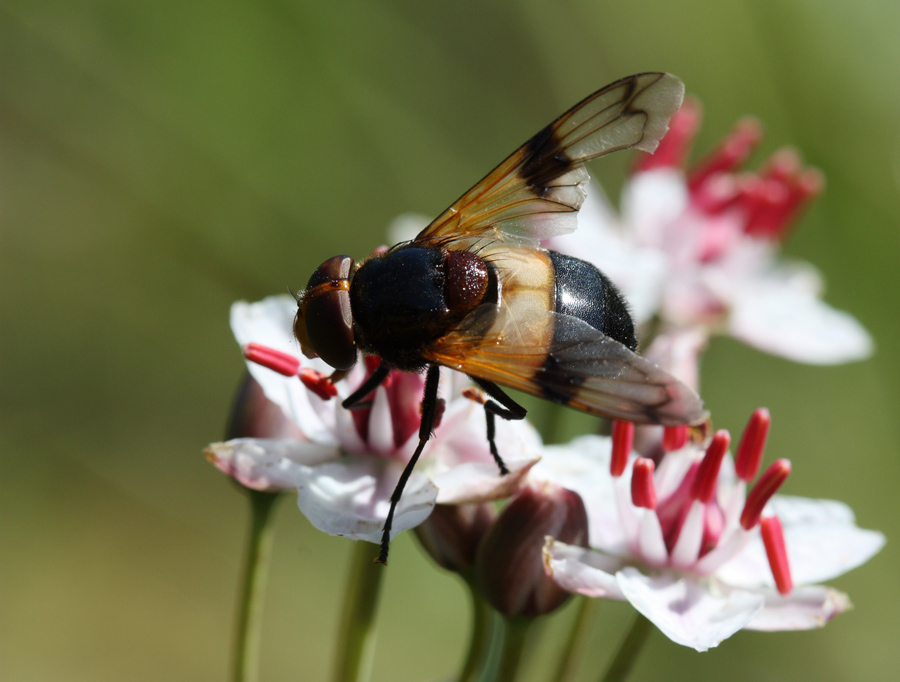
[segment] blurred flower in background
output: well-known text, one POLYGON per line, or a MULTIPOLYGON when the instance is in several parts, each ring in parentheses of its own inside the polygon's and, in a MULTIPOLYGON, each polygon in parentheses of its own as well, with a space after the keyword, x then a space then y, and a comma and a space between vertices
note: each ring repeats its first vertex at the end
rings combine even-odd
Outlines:
POLYGON ((696 388, 698 355, 712 334, 726 334, 766 352, 800 362, 816 364, 834 364, 863 359, 873 351, 871 337, 853 317, 822 302, 823 280, 810 264, 779 259, 779 246, 810 201, 821 192, 825 183, 820 172, 802 165, 797 153, 787 148, 777 152, 756 172, 742 167, 763 138, 760 125, 752 119, 742 120, 711 154, 687 170, 686 159, 700 122, 700 105, 688 100, 670 122, 670 129, 653 155, 643 155, 623 189, 620 214, 616 214, 597 185, 592 185, 579 215, 578 231, 545 241, 546 247, 593 262, 621 288, 632 308, 636 323, 654 340, 643 353, 696 388))

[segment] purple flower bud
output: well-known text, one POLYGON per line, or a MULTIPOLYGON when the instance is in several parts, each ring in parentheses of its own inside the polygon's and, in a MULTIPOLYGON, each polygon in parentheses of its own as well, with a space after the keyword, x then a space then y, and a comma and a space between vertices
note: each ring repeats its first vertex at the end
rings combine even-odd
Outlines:
POLYGON ((490 503, 463 505, 448 505, 438 504, 425 522, 415 528, 417 536, 423 547, 439 565, 446 569, 459 573, 469 573, 472 568, 479 543, 497 518, 497 513, 490 503))
POLYGON ((587 517, 583 502, 578 494, 554 484, 544 482, 527 485, 502 511, 488 533, 484 536, 477 553, 475 567, 479 588, 494 608, 504 615, 532 617, 548 613, 564 603, 569 594, 558 587, 545 574, 542 561, 542 548, 547 535, 557 538, 568 538, 567 543, 587 547, 587 517))

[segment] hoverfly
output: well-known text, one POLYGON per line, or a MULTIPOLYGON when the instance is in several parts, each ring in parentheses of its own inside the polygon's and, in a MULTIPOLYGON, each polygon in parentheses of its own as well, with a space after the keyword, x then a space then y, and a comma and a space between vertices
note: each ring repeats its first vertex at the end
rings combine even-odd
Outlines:
POLYGON ((502 474, 508 472, 494 442, 495 418, 522 420, 527 412, 497 385, 503 385, 589 413, 627 421, 668 425, 700 424, 708 418, 696 393, 636 353, 637 344, 633 323, 621 294, 605 275, 588 262, 540 248, 540 239, 573 231, 589 178, 584 162, 632 146, 652 153, 682 101, 684 88, 679 79, 664 73, 646 73, 624 78, 590 95, 535 135, 433 221, 417 237, 359 263, 344 254, 327 260, 315 271, 299 296, 294 332, 308 358, 317 356, 336 369, 334 381, 354 366, 359 352, 380 357, 380 366, 342 405, 351 409, 383 382, 392 368, 410 372, 426 372, 419 443, 394 490, 384 527, 379 561, 386 564, 393 514, 405 485, 436 423, 440 365, 464 373, 483 391, 489 446, 502 474))

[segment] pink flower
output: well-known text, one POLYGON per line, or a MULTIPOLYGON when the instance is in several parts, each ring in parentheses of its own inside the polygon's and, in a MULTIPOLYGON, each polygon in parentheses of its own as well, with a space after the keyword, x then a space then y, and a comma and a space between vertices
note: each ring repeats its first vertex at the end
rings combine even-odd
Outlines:
POLYGON ((823 179, 818 171, 803 166, 795 152, 781 149, 757 172, 742 170, 742 166, 763 136, 757 122, 743 120, 711 155, 686 172, 684 162, 701 117, 697 103, 687 102, 670 122, 670 129, 654 155, 644 155, 623 191, 620 215, 616 215, 597 186, 589 189, 576 232, 548 240, 544 246, 593 262, 621 287, 639 324, 658 317, 663 348, 647 348, 647 355, 691 384, 696 356, 711 334, 727 334, 761 350, 796 361, 817 364, 835 364, 865 358, 873 351, 870 337, 854 318, 821 302, 823 280, 810 264, 785 261, 778 258, 779 245, 808 203, 823 190, 823 179), (679 359, 684 373, 667 363, 672 353, 679 359))
POLYGON ((534 472, 580 493, 588 513, 590 550, 548 539, 544 551, 545 571, 562 588, 587 596, 627 600, 673 641, 704 652, 741 629, 788 630, 820 627, 850 606, 847 595, 816 583, 833 578, 867 561, 885 544, 883 534, 857 528, 851 510, 840 502, 773 495, 791 472, 786 459, 775 462, 756 480, 768 427, 768 412, 759 409, 752 417, 733 462, 728 453, 728 431, 718 431, 705 451, 694 444, 678 444, 679 436, 666 441, 681 448, 665 455, 659 467, 650 459, 628 454, 630 427, 616 429, 614 439, 586 436, 559 448, 549 448, 534 472))
MULTIPOLYGON (((249 371, 266 395, 297 427, 291 437, 238 439, 210 445, 204 454, 219 468, 247 487, 269 491, 297 489, 300 509, 318 529, 328 533, 378 543, 394 486, 417 444, 424 379, 418 375, 395 372, 373 392, 369 407, 348 412, 339 403, 366 379, 366 363, 358 363, 345 380, 333 385, 325 379, 331 370, 320 361, 303 358, 291 331, 296 302, 288 296, 268 298, 253 304, 238 302, 232 307, 231 326, 247 357, 249 371)), ((392 536, 425 521, 436 503, 451 504, 473 503, 505 497, 514 492, 537 457, 541 440, 527 422, 499 422, 497 439, 511 475, 501 477, 488 448, 483 406, 461 396, 462 376, 448 371, 442 378, 442 392, 447 402, 440 423, 424 451, 422 460, 407 484, 394 517, 392 536)))

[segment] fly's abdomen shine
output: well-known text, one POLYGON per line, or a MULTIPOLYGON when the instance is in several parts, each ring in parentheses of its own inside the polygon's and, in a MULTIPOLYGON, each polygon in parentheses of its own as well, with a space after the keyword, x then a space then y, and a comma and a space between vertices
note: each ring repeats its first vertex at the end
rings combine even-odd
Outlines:
POLYGON ((556 285, 556 312, 579 318, 635 352, 637 346, 633 322, 622 295, 608 277, 593 265, 582 260, 552 251, 548 251, 555 271, 556 285))

